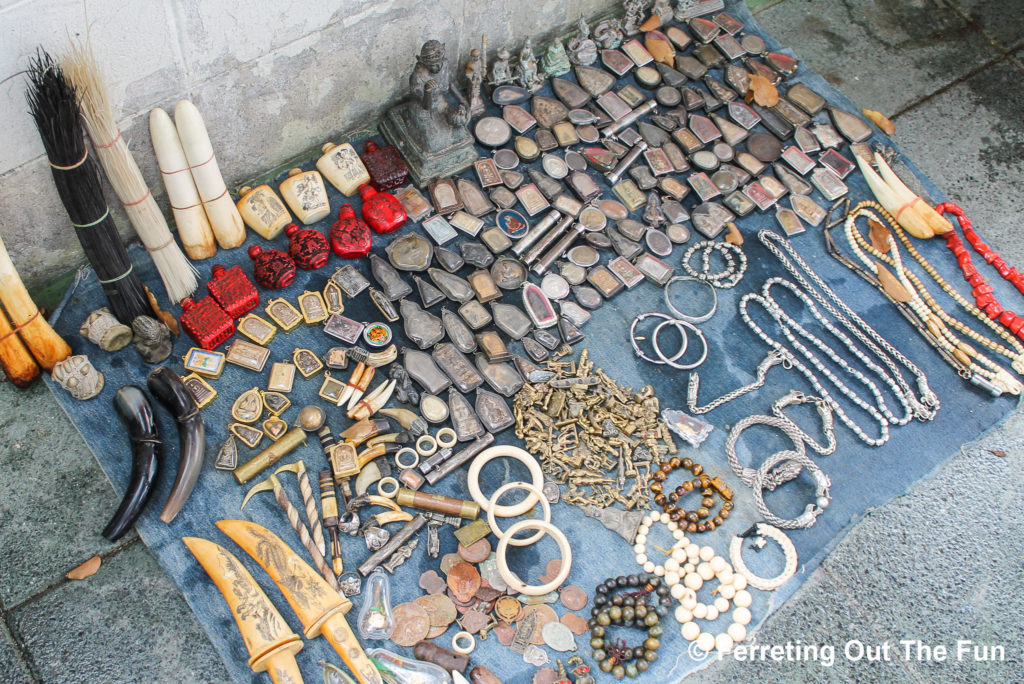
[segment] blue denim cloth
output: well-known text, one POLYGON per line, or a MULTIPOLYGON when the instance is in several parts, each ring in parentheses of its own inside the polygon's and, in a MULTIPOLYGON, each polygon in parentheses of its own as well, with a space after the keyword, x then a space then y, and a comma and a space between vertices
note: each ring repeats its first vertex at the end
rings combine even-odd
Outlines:
MULTIPOLYGON (((812 528, 789 534, 799 550, 801 569, 795 578, 773 594, 754 591, 752 629, 783 603, 866 511, 898 495, 1012 410, 1016 404, 1009 396, 993 400, 960 380, 875 291, 825 254, 819 227, 793 239, 794 246, 854 309, 925 370, 943 405, 937 420, 894 429, 890 441, 881 448, 867 448, 844 427, 836 427, 840 445, 836 454, 816 460, 832 479, 832 504, 812 528)), ((240 393, 254 386, 266 388, 271 361, 290 360, 293 347, 306 347, 319 354, 338 344, 314 328, 300 327, 289 334, 279 333, 270 345, 271 360, 260 374, 229 364, 221 379, 210 381, 220 395, 205 411, 208 462, 189 501, 172 525, 159 523, 157 516, 173 481, 178 451, 176 427, 166 411, 154 402, 164 446, 158 485, 138 525, 139 534, 183 593, 236 681, 267 681, 247 668, 247 653, 223 599, 179 540, 186 535, 205 537, 225 546, 242 560, 296 632, 302 628, 267 575, 213 526, 214 520, 246 517, 273 529, 305 558, 305 552, 270 494, 257 495, 242 512, 238 508, 248 488, 236 484, 230 473, 213 469, 213 458, 226 436, 231 404, 240 393)), ((55 326, 77 353, 86 353, 107 378, 103 394, 87 402, 77 402, 47 379, 59 403, 79 430, 118 492, 125 489, 131 462, 130 445, 110 408, 117 388, 133 382, 144 387, 148 367, 130 346, 112 355, 99 351, 76 332, 89 312, 106 304, 93 271, 83 270, 55 315, 55 326)), ((771 211, 739 220, 750 266, 739 287, 719 293, 718 314, 703 326, 711 349, 702 369, 701 403, 753 380, 753 370, 768 350, 735 315, 738 299, 774 275, 785 275, 755 237, 757 229, 777 226, 771 211)), ((625 386, 654 385, 663 407, 685 408, 686 374, 640 361, 631 352, 627 332, 631 319, 640 312, 665 310, 660 289, 645 283, 604 303, 584 329, 591 360, 625 386)), ((732 474, 722 450, 729 425, 752 413, 767 413, 772 402, 793 388, 811 392, 801 375, 775 367, 765 387, 705 416, 716 428, 700 449, 680 448, 712 474, 720 475, 736 492, 736 509, 722 530, 694 537, 727 556, 730 538, 759 519, 748 489, 732 474)), ((620 538, 574 506, 555 505, 552 518, 572 541, 573 563, 568 583, 579 585, 592 597, 595 586, 607 577, 637 572, 632 550, 620 538)), ((674 682, 701 664, 688 655, 672 615, 666 618, 661 658, 643 679, 674 682)), ((492 638, 479 642, 471 658, 510 682, 529 682, 535 669, 492 638)), ((423 532, 418 550, 393 575, 392 603, 408 602, 423 593, 416 585, 421 572, 439 568, 439 561, 426 557, 423 532)), ((814 496, 807 474, 767 495, 768 504, 782 517, 795 517, 814 496)), ((510 552, 510 565, 532 584, 558 550, 549 538, 536 545, 510 552)), ((754 466, 784 445, 777 433, 755 427, 740 441, 741 462, 754 466)), ((915 243, 925 256, 965 295, 969 292, 942 240, 915 243)), ((340 261, 333 256, 328 266, 315 272, 301 272, 287 292, 261 292, 263 302, 283 294, 292 301, 305 289, 321 289, 340 261)), ((320 681, 319 660, 340 661, 323 639, 310 641, 297 658, 308 682, 320 681)), ((307 380, 297 377, 284 419, 292 423, 300 406, 317 401, 322 375, 307 380)), ((496 463, 484 468, 485 491, 494 491, 501 482, 528 477, 522 465, 496 463)), ((857 108, 815 74, 802 66, 794 80, 802 81, 840 107, 856 113, 857 108)), ((745 561, 756 572, 771 577, 781 566, 781 554, 775 548, 761 553, 745 552, 745 561)), ((315 436, 282 462, 304 459, 312 476, 326 465, 315 436)), ((164 292, 153 266, 140 247, 130 251, 138 273, 154 292, 164 292)), ((214 263, 251 270, 244 246, 199 264, 205 277, 214 263)), ((346 302, 346 315, 365 322, 381 319, 365 294, 346 302)), ((360 537, 342 539, 347 570, 354 569, 369 554, 360 537)), ((430 490, 467 498, 464 467, 430 490)), ((760 31, 743 2, 731 2, 728 11, 750 31, 766 37, 770 50, 780 47, 760 31)), ((806 407, 789 411, 814 436, 821 432, 814 412, 806 407)), ((180 359, 193 344, 182 334, 167 364, 183 373, 180 359)), ((332 217, 316 226, 326 234, 339 206, 347 200, 358 209, 358 198, 346 200, 331 188, 332 217)), ((847 179, 854 202, 871 197, 861 178, 856 173, 847 179)), ((282 478, 291 500, 301 507, 301 495, 291 474, 282 478)), ((350 424, 338 410, 330 410, 329 422, 336 433, 350 424)), ((441 533, 442 555, 457 550, 449 527, 441 533)), ((1012 289, 999 278, 992 278, 998 295, 1011 297, 1012 289)), ((671 544, 663 530, 652 533, 650 546, 671 544)), ((622 630, 621 637, 634 646, 642 640, 635 630, 622 630)), ((588 635, 577 638, 581 652, 591 664, 588 635)), ((703 628, 716 634, 728 626, 727 617, 703 628)), ((379 253, 391 237, 375 235, 375 250, 379 253)), ((437 643, 447 646, 457 628, 454 624, 437 643)), ((498 443, 517 443, 511 430, 499 436, 498 443)), ((678 269, 684 247, 667 260, 678 269)), ((933 198, 943 196, 928 180, 922 179, 933 198)), ((358 596, 349 620, 354 623, 363 596, 358 596)), ((400 322, 394 328, 400 346, 405 342, 400 322)), ((368 263, 363 259, 354 264, 369 277, 368 263)), ((412 654, 383 641, 365 647, 381 646, 412 654)), ((518 293, 505 293, 505 301, 519 303, 518 293)), ((273 246, 283 248, 287 242, 282 235, 273 246)), ((253 454, 242 445, 242 461, 253 454)), ((701 600, 712 601, 705 588, 701 600)), ((874 140, 892 144, 880 134, 874 140)), ((249 244, 266 242, 253 236, 249 244)))

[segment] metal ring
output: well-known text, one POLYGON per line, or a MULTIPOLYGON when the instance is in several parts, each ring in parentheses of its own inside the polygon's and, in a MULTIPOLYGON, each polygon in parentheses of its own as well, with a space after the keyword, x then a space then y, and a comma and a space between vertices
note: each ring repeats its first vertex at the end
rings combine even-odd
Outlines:
POLYGON ((399 468, 404 470, 414 468, 419 465, 420 459, 420 454, 415 449, 408 447, 403 447, 394 455, 394 462, 399 468), (412 463, 406 464, 401 462, 400 457, 405 453, 411 453, 413 457, 412 463))
POLYGON ((435 438, 437 445, 442 448, 446 448, 453 447, 457 442, 457 433, 450 427, 444 427, 437 431, 435 438))
POLYGON ((669 319, 659 324, 655 329, 652 336, 652 345, 661 360, 667 365, 673 368, 681 370, 691 370, 700 366, 706 359, 708 355, 708 344, 701 330, 687 321, 680 319, 669 319), (688 327, 698 336, 703 346, 703 351, 700 357, 697 361, 690 364, 681 364, 674 362, 680 355, 669 358, 665 357, 658 344, 657 340, 661 329, 665 326, 673 323, 688 327))
POLYGON ((459 631, 453 636, 451 644, 452 651, 462 655, 468 655, 475 649, 476 643, 475 637, 470 633, 466 631, 459 631), (468 642, 467 645, 461 646, 459 642, 468 642))
MULTIPOLYGON (((650 317, 663 318, 665 322, 676 321, 671 316, 658 312, 648 312, 640 314, 634 318, 630 328, 630 342, 636 356, 643 360, 655 365, 665 365, 666 361, 650 357, 644 354, 640 348, 635 334, 638 323, 650 317)), ((687 350, 689 341, 687 331, 680 325, 676 326, 682 336, 680 351, 670 360, 674 361, 681 357, 687 350)))
POLYGON ((428 457, 432 455, 437 451, 438 445, 437 440, 432 436, 428 434, 423 434, 415 441, 415 451, 422 457, 428 457), (420 446, 424 441, 430 446, 420 446))
POLYGON ((395 498, 400 487, 400 485, 394 477, 383 477, 377 484, 379 495, 389 499, 395 498), (385 491, 385 485, 392 486, 394 487, 389 491, 385 491))
POLYGON ((677 319, 686 321, 693 324, 697 324, 702 323, 710 319, 717 312, 717 289, 713 284, 706 280, 691 276, 678 275, 671 278, 664 287, 664 300, 667 307, 675 316, 677 319), (690 281, 705 285, 710 289, 713 300, 712 305, 709 311, 703 314, 694 316, 682 313, 673 305, 670 295, 670 289, 673 284, 682 281, 690 281))

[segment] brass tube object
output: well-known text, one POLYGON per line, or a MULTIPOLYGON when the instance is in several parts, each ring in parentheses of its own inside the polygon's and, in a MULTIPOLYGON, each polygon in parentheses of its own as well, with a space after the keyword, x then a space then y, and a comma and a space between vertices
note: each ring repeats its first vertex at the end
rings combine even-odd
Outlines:
POLYGON ((380 549, 369 556, 358 568, 358 572, 365 577, 388 558, 401 546, 426 525, 426 518, 421 514, 417 514, 413 519, 407 523, 384 544, 380 549))
POLYGON ((457 468, 473 458, 494 442, 494 435, 488 432, 475 440, 435 469, 424 475, 429 485, 433 485, 452 472, 457 468))
POLYGON ((538 242, 521 257, 521 259, 525 265, 529 266, 535 262, 547 249, 567 231, 573 220, 572 215, 566 215, 559 220, 538 242))
POLYGON ((300 427, 296 427, 248 461, 232 471, 236 480, 239 484, 244 484, 275 463, 301 445, 305 443, 307 433, 300 427))
POLYGON ((526 233, 512 248, 512 252, 517 256, 522 256, 524 252, 528 249, 562 216, 558 210, 554 209, 547 214, 526 233))
POLYGON ((480 507, 473 501, 463 500, 439 494, 422 492, 400 488, 395 499, 400 506, 407 506, 450 515, 457 515, 462 518, 472 520, 478 518, 480 507))

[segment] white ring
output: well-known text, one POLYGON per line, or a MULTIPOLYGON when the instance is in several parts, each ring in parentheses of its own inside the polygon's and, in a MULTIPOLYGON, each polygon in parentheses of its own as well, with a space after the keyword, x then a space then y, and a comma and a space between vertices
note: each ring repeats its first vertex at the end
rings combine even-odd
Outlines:
POLYGON ((732 538, 730 546, 730 559, 736 572, 744 576, 750 585, 757 589, 764 591, 770 591, 779 588, 795 575, 798 567, 798 556, 795 546, 790 538, 779 528, 759 522, 756 526, 756 533, 763 537, 773 539, 779 543, 785 555, 785 565, 783 571, 774 578, 763 578, 750 571, 742 559, 742 548, 743 538, 736 536, 732 538))
POLYGON ((400 487, 400 485, 394 477, 385 477, 380 480, 377 483, 378 492, 380 496, 391 499, 395 498, 400 487), (384 486, 386 485, 390 485, 395 488, 390 491, 385 491, 384 486))
POLYGON ((416 439, 415 445, 415 449, 418 454, 423 457, 428 457, 432 455, 437 451, 438 445, 437 440, 432 436, 428 434, 425 434, 416 439), (425 448, 421 446, 421 442, 423 442, 426 441, 430 446, 425 448))
POLYGON ((457 442, 457 433, 450 427, 444 427, 437 431, 435 438, 437 445, 442 448, 446 448, 453 447, 457 442))
MULTIPOLYGON (((542 469, 536 458, 522 448, 510 445, 496 445, 486 449, 476 456, 470 465, 467 475, 467 486, 472 498, 482 510, 488 511, 490 505, 481 490, 479 481, 481 472, 484 465, 495 458, 507 457, 519 460, 529 469, 533 485, 538 491, 542 491, 544 480, 542 469)), ((496 506, 495 515, 499 517, 514 517, 522 515, 531 510, 538 500, 543 497, 531 491, 524 500, 514 505, 496 506)))
POLYGON ((394 455, 394 461, 397 467, 403 470, 414 468, 420 463, 420 455, 415 449, 407 447, 403 447, 394 455), (405 464, 400 461, 400 457, 405 453, 409 453, 413 455, 413 460, 411 464, 405 464))
POLYGON ((475 637, 470 633, 466 631, 459 631, 452 637, 451 647, 452 651, 459 654, 466 655, 472 653, 476 645, 475 637), (468 646, 462 646, 459 645, 459 641, 468 641, 468 646))
POLYGON ((499 540, 496 550, 496 558, 500 575, 512 591, 530 596, 540 596, 556 590, 567 578, 571 569, 572 553, 568 540, 563 532, 552 524, 539 520, 524 520, 513 524, 499 540), (505 557, 510 541, 517 532, 529 529, 540 529, 552 536, 558 545, 562 556, 560 569, 556 577, 549 583, 542 585, 526 585, 509 568, 505 557))
MULTIPOLYGON (((491 530, 497 537, 502 538, 506 534, 497 526, 495 508, 497 508, 497 502, 501 495, 507 491, 514 489, 524 489, 537 495, 543 511, 544 522, 551 523, 551 511, 549 501, 533 485, 525 482, 511 482, 503 485, 492 494, 488 502, 487 519, 491 530)), ((535 543, 541 539, 545 534, 543 530, 538 530, 535 534, 524 538, 510 539, 509 544, 513 546, 527 546, 535 543)))

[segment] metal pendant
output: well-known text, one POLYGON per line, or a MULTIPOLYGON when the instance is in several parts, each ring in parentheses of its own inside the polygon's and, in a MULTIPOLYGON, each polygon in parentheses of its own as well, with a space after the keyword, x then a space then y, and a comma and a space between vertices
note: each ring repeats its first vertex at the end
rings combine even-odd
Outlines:
POLYGON ((431 261, 433 253, 433 248, 431 244, 417 233, 409 232, 391 242, 385 247, 385 251, 392 266, 399 270, 416 272, 425 270, 431 261))
POLYGON ((221 470, 234 470, 238 463, 238 449, 236 439, 234 435, 229 435, 218 451, 214 463, 215 468, 221 470))
POLYGON ((862 142, 871 137, 872 133, 871 127, 858 117, 843 110, 830 106, 828 110, 835 127, 846 139, 852 143, 862 142))
MULTIPOLYGON (((533 182, 518 189, 515 193, 518 200, 528 215, 533 216, 547 208, 550 204, 545 196, 533 182)), ((534 173, 530 176, 540 173, 534 169, 530 169, 534 173)))
POLYGON ((843 144, 844 140, 832 125, 828 123, 816 122, 811 126, 811 132, 818 141, 822 148, 836 148, 843 144))
POLYGON ((338 284, 347 296, 351 298, 356 296, 370 285, 369 281, 352 265, 348 264, 337 269, 331 278, 334 282, 338 284))
POLYGON ((440 223, 433 229, 427 225, 437 219, 441 221, 445 221, 444 217, 434 217, 423 223, 424 228, 432 233, 432 236, 438 244, 442 244, 433 233, 444 231, 444 240, 448 241, 456 236, 455 227, 466 234, 474 237, 477 236, 484 224, 483 220, 464 211, 458 211, 451 215, 450 220, 445 222, 449 225, 445 227, 440 223))
POLYGON ((458 308, 458 312, 469 326, 473 330, 478 330, 491 323, 492 319, 490 314, 484 306, 474 299, 471 299, 458 308))
POLYGON ((533 326, 530 318, 520 309, 513 305, 501 302, 492 302, 491 307, 492 316, 496 327, 514 340, 518 340, 528 333, 533 326))
POLYGON ((799 194, 794 194, 790 196, 790 203, 793 210, 802 220, 815 227, 819 226, 827 216, 827 212, 809 197, 799 194))
POLYGON ((742 193, 749 199, 763 212, 776 203, 774 197, 766 191, 759 181, 754 181, 743 188, 742 193))
POLYGON ((243 423, 250 424, 257 423, 263 412, 263 405, 260 397, 258 388, 255 387, 244 392, 236 399, 231 408, 231 415, 234 419, 243 423))
MULTIPOLYGON (((660 287, 664 287, 672 276, 675 270, 659 258, 646 253, 641 255, 633 262, 638 271, 642 273, 646 279, 660 287)), ((563 309, 563 315, 565 315, 564 307, 563 309)))
MULTIPOLYGON (((473 298, 474 294, 473 289, 465 279, 441 269, 429 268, 427 272, 432 281, 445 296, 454 301, 461 302, 466 302, 473 298)), ((467 244, 472 243, 463 243, 460 246, 467 244)))
POLYGON ((494 205, 480 187, 474 181, 464 178, 459 178, 457 182, 459 193, 463 201, 465 211, 470 214, 476 217, 483 216, 495 210, 494 205))
POLYGON ((673 248, 672 244, 668 237, 664 233, 659 230, 653 228, 648 230, 644 238, 648 249, 656 255, 664 257, 671 255, 673 248))
POLYGON ((244 444, 250 448, 256 448, 262 439, 264 435, 263 431, 244 424, 237 423, 233 423, 228 426, 230 432, 244 444))
POLYGON ((845 195, 848 191, 846 184, 825 167, 817 167, 810 173, 810 181, 822 194, 828 201, 833 201, 845 195))
POLYGON ((552 202, 552 207, 564 214, 575 217, 579 215, 583 208, 583 203, 574 197, 566 193, 563 193, 555 198, 552 202))
POLYGON ((649 190, 655 187, 657 183, 657 179, 652 174, 650 170, 647 166, 635 166, 629 170, 629 174, 640 190, 645 191, 649 190))
POLYGON ((577 65, 574 69, 577 81, 582 88, 592 96, 596 98, 601 96, 609 92, 616 82, 616 77, 602 69, 589 66, 577 65))
POLYGON ((746 195, 739 191, 734 191, 725 196, 722 201, 725 206, 736 215, 740 217, 746 216, 754 210, 756 206, 746 195))
POLYGON ((766 169, 766 164, 760 160, 748 151, 739 151, 735 157, 735 161, 747 172, 754 176, 760 175, 766 169))
POLYGON ((510 352, 498 333, 494 330, 486 330, 476 335, 478 345, 480 349, 484 354, 489 362, 494 362, 506 360, 512 357, 510 352))
POLYGON ((500 254, 508 249, 512 246, 512 240, 499 228, 495 226, 487 229, 481 233, 479 237, 482 243, 489 249, 492 254, 500 254))
POLYGON ((479 269, 467 276, 467 280, 475 292, 477 300, 484 303, 500 298, 502 295, 489 270, 479 269))
POLYGON ((590 320, 591 314, 573 301, 569 300, 559 301, 559 315, 563 318, 567 319, 575 325, 581 327, 590 320))
POLYGON ((631 113, 632 110, 627 103, 620 98, 616 93, 609 91, 597 98, 597 103, 615 122, 631 113))
POLYGON ((586 274, 585 268, 569 262, 560 262, 558 266, 560 275, 570 286, 580 284, 585 280, 586 274))
POLYGON ((524 337, 522 341, 523 347, 529 357, 534 361, 538 363, 542 362, 548 358, 550 354, 549 351, 532 337, 524 337))
MULTIPOLYGON (((609 226, 604 231, 617 254, 628 259, 633 258, 643 251, 643 247, 639 242, 632 240, 625 236, 616 228, 609 226)), ((640 235, 642 238, 643 232, 640 235)))
POLYGON ((762 187, 776 201, 786 195, 788 192, 787 188, 780 182, 772 176, 765 174, 758 179, 762 187))
POLYGON ((746 51, 737 39, 731 35, 727 34, 723 34, 718 36, 713 40, 713 44, 718 48, 727 60, 735 60, 745 55, 746 51))
POLYGON ((451 385, 451 379, 439 369, 430 355, 425 352, 404 347, 402 351, 404 356, 403 364, 409 376, 418 382, 427 393, 436 395, 451 385))
POLYGON ((609 262, 607 266, 610 271, 629 289, 637 285, 644 280, 643 274, 638 271, 629 260, 624 257, 619 256, 609 262))
POLYGON ((374 278, 383 289, 384 296, 391 300, 396 300, 407 296, 412 293, 412 288, 389 263, 372 252, 369 257, 372 274, 374 278))
POLYGON ((452 250, 440 246, 434 249, 434 256, 439 265, 446 271, 450 273, 455 273, 466 263, 460 254, 452 250))
POLYGON ((537 159, 541 152, 539 146, 533 139, 523 136, 516 136, 514 143, 515 152, 522 160, 528 163, 537 159))
POLYGON ((363 324, 359 322, 336 313, 329 317, 323 329, 324 333, 331 337, 350 344, 354 344, 358 341, 363 328, 363 324))
MULTIPOLYGON (((483 354, 478 353, 475 357, 475 362, 478 370, 493 390, 506 397, 511 397, 523 387, 524 380, 512 364, 490 360, 483 354)), ((507 358, 511 359, 511 353, 507 358)))
POLYGON ((691 215, 694 228, 706 238, 711 240, 718 236, 724 229, 726 223, 735 220, 735 215, 723 206, 714 202, 706 202, 694 207, 691 215))
POLYGON ((277 391, 261 391, 261 402, 268 412, 275 416, 279 415, 291 405, 291 401, 283 394, 277 391))
POLYGON ((556 300, 564 299, 569 293, 569 283, 560 275, 556 273, 547 273, 542 279, 540 286, 542 291, 549 299, 556 300))
POLYGON ((322 371, 324 367, 318 356, 310 350, 302 348, 298 348, 293 351, 293 363, 300 374, 307 379, 322 371))
POLYGON ((545 128, 550 129, 559 122, 567 119, 568 113, 568 108, 557 100, 545 96, 535 95, 532 102, 532 114, 539 125, 545 128))
POLYGON ((813 188, 798 175, 779 162, 775 162, 772 167, 775 174, 791 193, 797 195, 808 195, 812 192, 813 188))
POLYGON ((546 329, 538 329, 533 332, 532 340, 533 339, 546 349, 552 351, 556 350, 561 344, 561 340, 559 336, 550 330, 546 329))
POLYGON ((599 308, 603 302, 603 300, 599 292, 593 288, 588 286, 580 285, 572 287, 572 292, 578 303, 585 308, 591 310, 599 308))
POLYGON ((785 97, 780 96, 777 104, 771 109, 777 113, 788 123, 793 127, 807 125, 812 120, 802 110, 790 102, 785 97))
POLYGON ((806 230, 797 214, 792 210, 779 207, 776 207, 776 220, 783 229, 787 237, 791 237, 802 233, 806 230))
MULTIPOLYGON (((545 173, 537 169, 527 169, 528 175, 535 186, 544 196, 549 201, 565 191, 563 186, 545 173)), ((532 216, 536 211, 531 213, 532 216)))
POLYGON ((791 136, 795 127, 773 109, 754 105, 753 107, 755 111, 761 118, 761 122, 769 132, 781 140, 784 140, 791 136))
POLYGON ((822 148, 817 139, 807 128, 801 126, 794 129, 794 140, 803 152, 810 154, 817 152, 822 148))
POLYGON ((622 282, 617 278, 603 265, 597 265, 588 272, 587 280, 603 297, 608 298, 612 297, 624 288, 622 282))
POLYGON ((789 166, 802 175, 806 175, 815 165, 814 160, 809 157, 796 146, 789 146, 782 151, 781 157, 789 166))
POLYGON ((424 308, 429 308, 443 300, 445 296, 438 288, 418 276, 414 276, 413 279, 417 287, 418 293, 424 308))
POLYGON ((399 304, 406 337, 415 343, 421 349, 426 349, 443 339, 444 333, 440 319, 426 311, 414 302, 408 299, 402 299, 399 304))
POLYGON ((463 208, 463 204, 458 194, 454 180, 447 178, 437 179, 430 183, 428 190, 435 209, 440 214, 449 214, 463 208))
MULTIPOLYGON (((603 65, 619 77, 623 76, 631 70, 635 65, 633 61, 619 50, 609 49, 605 49, 601 51, 601 58, 603 65)), ((579 79, 579 73, 577 70, 577 79, 579 79)))
POLYGON ((733 64, 728 64, 724 70, 724 77, 725 83, 735 91, 739 96, 744 96, 749 89, 750 80, 749 79, 750 74, 740 66, 733 64))
POLYGON ((786 93, 786 97, 806 112, 808 115, 813 116, 817 114, 824 108, 827 103, 825 99, 806 85, 798 82, 791 85, 786 93))
POLYGON ((441 315, 442 323, 449 338, 459 351, 466 353, 470 353, 476 350, 476 341, 474 335, 463 320, 457 315, 446 308, 442 308, 441 315))
POLYGON ((519 260, 506 257, 499 257, 490 268, 491 276, 494 281, 501 289, 510 290, 517 289, 525 280, 527 276, 526 269, 519 260))
MULTIPOLYGON (((293 364, 286 362, 275 362, 272 366, 268 383, 268 390, 271 392, 290 392, 293 387, 295 371, 296 370, 293 364)), ((328 351, 328 359, 331 355, 331 351, 342 348, 336 347, 328 351)))
POLYGON ((465 397, 457 391, 450 391, 448 395, 448 403, 452 425, 457 437, 458 441, 463 442, 482 436, 486 431, 475 413, 473 408, 465 397))
POLYGON ((399 314, 392 301, 381 292, 376 289, 371 287, 368 291, 368 295, 371 301, 385 318, 390 322, 396 322, 399 318, 399 314))
POLYGON ((549 79, 555 96, 565 104, 568 108, 573 109, 581 107, 591 100, 591 95, 578 85, 563 78, 556 77, 549 79))
POLYGON ((559 332, 563 340, 566 344, 573 345, 585 338, 584 334, 579 328, 566 318, 559 318, 558 325, 559 332))
POLYGON ((518 86, 506 85, 502 85, 494 89, 491 95, 492 101, 498 106, 521 103, 527 101, 531 96, 531 92, 518 86))
POLYGON ((436 346, 432 352, 432 357, 437 366, 449 377, 456 388, 463 393, 468 393, 483 384, 484 379, 465 356, 452 343, 443 343, 436 346))
POLYGON ((449 407, 445 402, 435 395, 424 393, 420 399, 419 406, 420 412, 424 419, 433 424, 439 424, 445 422, 448 418, 450 414, 449 407))
POLYGON ((841 179, 844 179, 856 168, 853 162, 848 159, 834 149, 830 149, 819 156, 818 161, 841 179))
POLYGON ((493 433, 501 432, 514 424, 515 418, 506 401, 500 396, 482 388, 476 392, 476 413, 486 430, 493 433))
POLYGON ((521 134, 525 133, 535 127, 537 123, 536 119, 522 107, 518 105, 511 105, 503 107, 503 118, 507 124, 521 134))

